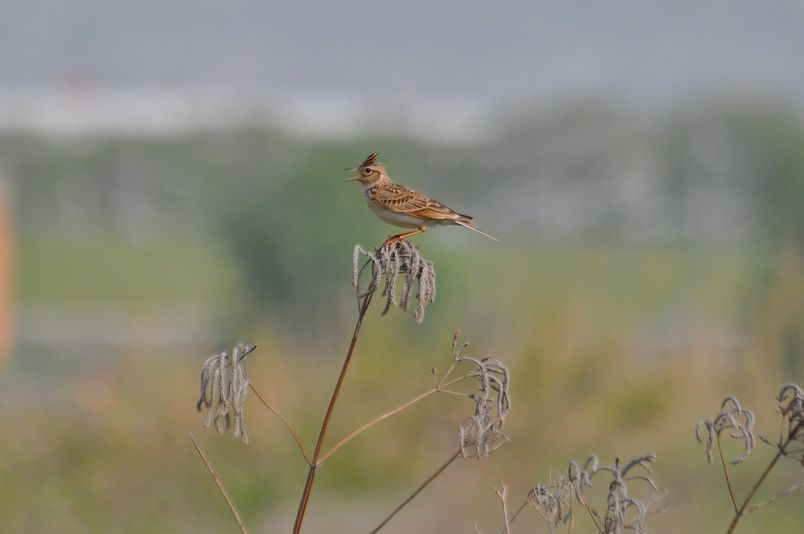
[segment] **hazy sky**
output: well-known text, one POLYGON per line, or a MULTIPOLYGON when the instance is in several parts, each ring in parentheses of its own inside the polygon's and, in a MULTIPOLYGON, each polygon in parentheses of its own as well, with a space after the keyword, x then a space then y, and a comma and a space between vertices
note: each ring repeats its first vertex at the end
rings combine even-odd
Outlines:
POLYGON ((314 0, 310 1, 220 0, 157 1, 69 0, 0 0, 0 85, 77 80, 113 84, 221 84, 257 90, 328 92, 362 95, 456 94, 482 98, 525 97, 603 91, 629 99, 670 99, 697 91, 775 92, 803 100, 804 74, 804 1, 735 0, 595 1, 582 2, 548 1, 499 2, 408 0, 403 2, 314 0))

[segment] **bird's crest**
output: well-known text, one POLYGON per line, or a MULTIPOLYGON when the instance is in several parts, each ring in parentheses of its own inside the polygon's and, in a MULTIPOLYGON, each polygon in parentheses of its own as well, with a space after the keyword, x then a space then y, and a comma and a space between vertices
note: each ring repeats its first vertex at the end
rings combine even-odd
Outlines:
POLYGON ((378 155, 376 152, 373 152, 361 163, 359 167, 364 167, 368 166, 373 165, 376 163, 378 155))

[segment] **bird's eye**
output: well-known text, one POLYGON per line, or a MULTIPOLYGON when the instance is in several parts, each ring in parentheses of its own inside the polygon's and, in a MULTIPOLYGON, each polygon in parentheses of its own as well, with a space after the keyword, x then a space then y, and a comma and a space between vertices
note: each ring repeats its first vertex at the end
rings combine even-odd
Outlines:
POLYGON ((369 176, 373 172, 371 168, 364 168, 362 171, 362 172, 365 176, 369 176))

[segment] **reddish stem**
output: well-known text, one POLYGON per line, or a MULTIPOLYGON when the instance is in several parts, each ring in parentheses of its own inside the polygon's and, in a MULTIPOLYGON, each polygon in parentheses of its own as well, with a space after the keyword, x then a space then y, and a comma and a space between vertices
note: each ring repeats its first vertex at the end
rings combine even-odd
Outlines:
POLYGON ((327 430, 334 412, 334 408, 340 393, 358 337, 361 326, 372 297, 373 292, 365 296, 361 305, 351 341, 325 415, 318 437, 313 455, 311 459, 308 473, 294 524, 293 534, 300 533, 314 483, 319 458, 327 430))

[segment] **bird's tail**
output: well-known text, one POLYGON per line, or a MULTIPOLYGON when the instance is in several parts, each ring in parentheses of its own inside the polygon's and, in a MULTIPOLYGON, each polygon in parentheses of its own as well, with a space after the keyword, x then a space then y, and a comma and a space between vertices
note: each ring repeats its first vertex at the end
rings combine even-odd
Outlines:
POLYGON ((499 239, 487 233, 476 226, 469 220, 456 220, 455 223, 464 227, 472 230, 482 235, 495 241, 499 241, 499 239))

